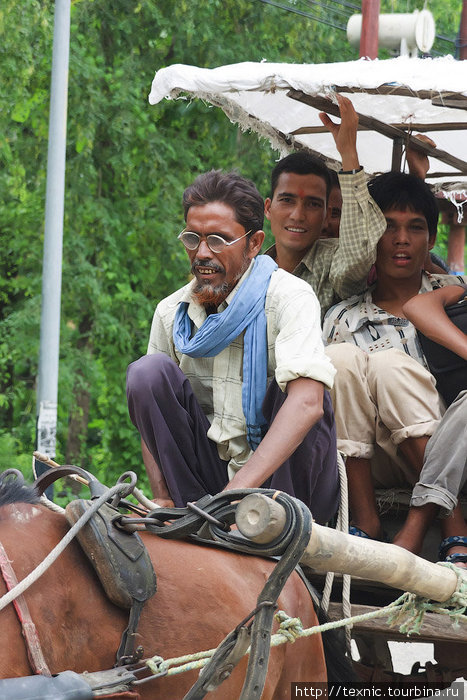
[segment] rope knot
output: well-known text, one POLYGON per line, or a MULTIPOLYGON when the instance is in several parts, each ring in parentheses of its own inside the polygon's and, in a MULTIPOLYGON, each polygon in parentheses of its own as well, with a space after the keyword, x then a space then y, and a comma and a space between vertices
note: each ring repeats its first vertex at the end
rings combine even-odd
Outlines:
POLYGON ((292 643, 303 634, 303 628, 301 620, 298 618, 292 618, 280 609, 275 615, 276 621, 280 623, 276 634, 280 634, 286 638, 286 640, 292 643))
POLYGON ((147 665, 153 673, 157 675, 166 671, 166 663, 163 657, 157 655, 146 661, 147 665))

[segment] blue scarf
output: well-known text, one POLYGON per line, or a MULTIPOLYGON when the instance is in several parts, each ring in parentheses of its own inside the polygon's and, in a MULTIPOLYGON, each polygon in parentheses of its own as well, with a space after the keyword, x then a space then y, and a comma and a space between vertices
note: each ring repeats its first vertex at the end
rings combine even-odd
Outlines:
POLYGON ((175 316, 173 332, 174 345, 178 351, 191 357, 211 357, 217 355, 245 330, 244 343, 243 366, 242 405, 247 425, 247 438, 251 449, 255 450, 263 437, 267 424, 261 411, 267 387, 267 324, 264 309, 266 295, 272 272, 278 267, 272 258, 266 255, 260 255, 254 259, 252 269, 248 277, 240 286, 231 303, 221 313, 209 315, 202 325, 191 339, 191 322, 187 312, 188 302, 181 302, 175 316))

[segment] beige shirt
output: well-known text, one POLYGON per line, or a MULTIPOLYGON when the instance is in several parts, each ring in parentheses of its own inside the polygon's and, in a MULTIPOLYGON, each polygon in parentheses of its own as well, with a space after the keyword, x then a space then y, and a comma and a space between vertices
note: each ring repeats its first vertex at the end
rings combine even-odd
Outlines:
MULTIPOLYGON (((191 297, 194 280, 159 303, 154 313, 147 354, 162 352, 173 359, 179 366, 189 380, 196 396, 211 425, 207 436, 217 444, 220 458, 229 462, 229 478, 247 461, 251 453, 246 437, 247 432, 242 404, 243 333, 215 357, 203 358, 192 358, 177 351, 173 342, 173 324, 178 305, 182 301, 189 302, 188 313, 195 333, 207 317, 204 307, 196 303, 191 297)), ((321 338, 320 307, 315 294, 309 285, 283 270, 278 269, 272 273, 265 304, 267 322, 268 364, 268 384, 275 378, 281 390, 285 391, 288 382, 301 377, 307 377, 321 382, 328 388, 332 387, 335 370, 325 353, 321 338)), ((242 283, 250 273, 251 265, 218 311, 222 312, 231 301, 242 283)))
MULTIPOLYGON (((339 178, 343 200, 342 213, 338 239, 318 239, 296 267, 293 274, 309 283, 313 288, 320 302, 323 319, 327 310, 340 300, 361 292, 367 287, 366 281, 371 267, 375 261, 377 243, 386 229, 386 221, 384 215, 369 194, 366 175, 363 170, 353 174, 339 174, 339 178)), ((275 258, 275 245, 266 252, 275 258)))

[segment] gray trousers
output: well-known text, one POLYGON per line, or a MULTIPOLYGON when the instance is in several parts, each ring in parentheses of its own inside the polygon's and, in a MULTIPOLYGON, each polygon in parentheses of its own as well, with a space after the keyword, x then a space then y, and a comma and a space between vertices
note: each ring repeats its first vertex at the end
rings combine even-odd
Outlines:
POLYGON ((463 390, 448 408, 437 428, 428 442, 425 452, 424 464, 418 482, 414 487, 410 504, 414 506, 422 506, 427 503, 434 503, 441 506, 443 515, 448 515, 457 504, 459 493, 467 481, 467 390, 463 390))
MULTIPOLYGON (((174 361, 162 354, 145 355, 129 366, 127 373, 127 394, 130 417, 162 472, 172 499, 177 507, 184 506, 189 501, 194 501, 206 494, 217 494, 228 484, 227 462, 219 457, 216 444, 206 437, 210 424, 200 406, 189 381, 174 361)), ((293 455, 262 485, 266 488, 275 488, 298 498, 307 505, 318 522, 323 523, 331 519, 338 508, 339 487, 335 425, 329 392, 324 391, 324 415, 311 429, 293 455)), ((286 397, 274 380, 268 388, 263 406, 263 413, 270 426, 286 397)))

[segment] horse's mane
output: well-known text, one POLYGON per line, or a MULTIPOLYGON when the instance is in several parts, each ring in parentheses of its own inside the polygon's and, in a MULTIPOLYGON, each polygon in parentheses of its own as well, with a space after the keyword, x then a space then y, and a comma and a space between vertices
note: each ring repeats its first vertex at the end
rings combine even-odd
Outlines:
POLYGON ((15 478, 11 478, 10 476, 4 477, 4 475, 0 474, 0 506, 8 505, 21 502, 33 504, 38 503, 40 499, 35 488, 24 483, 21 479, 15 478))

